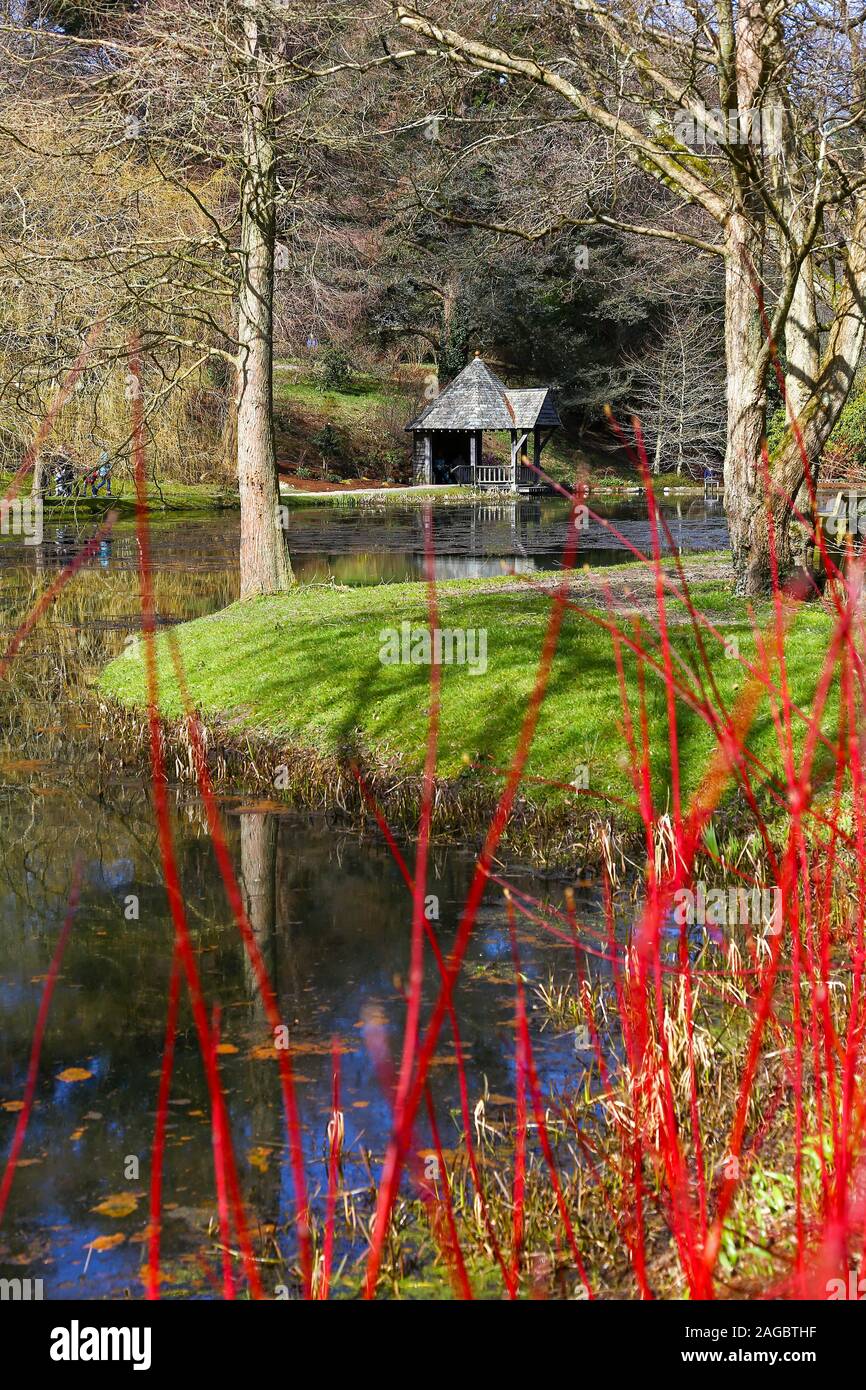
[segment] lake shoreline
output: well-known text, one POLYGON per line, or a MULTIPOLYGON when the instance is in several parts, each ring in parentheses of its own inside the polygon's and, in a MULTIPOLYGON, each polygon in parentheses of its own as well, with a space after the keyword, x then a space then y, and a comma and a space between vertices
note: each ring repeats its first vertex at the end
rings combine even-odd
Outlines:
MULTIPOLYGON (((168 513, 178 516, 185 514, 208 514, 239 510, 239 495, 236 489, 213 483, 183 484, 171 481, 151 481, 147 483, 146 496, 147 512, 150 517, 168 513)), ((125 519, 136 514, 137 506, 135 487, 127 478, 115 484, 115 490, 110 494, 103 491, 94 497, 88 491, 72 497, 62 497, 51 494, 42 498, 46 519, 56 522, 71 520, 101 521, 113 510, 125 519)), ((20 499, 30 498, 30 479, 26 478, 16 492, 20 499)), ((0 480, 0 486, 4 492, 10 487, 14 475, 8 474, 0 480)))
MULTIPOLYGON (((291 742, 250 730, 240 731, 230 719, 200 718, 199 727, 207 755, 209 777, 220 800, 240 799, 248 810, 277 815, 307 810, 359 833, 380 833, 377 811, 397 837, 415 837, 423 794, 423 778, 370 750, 364 755, 348 749, 330 755, 296 740, 291 742)), ((518 797, 501 841, 510 858, 558 876, 601 865, 598 812, 585 805, 575 811, 546 811, 527 798, 518 797)), ((479 774, 434 779, 431 840, 434 844, 479 850, 496 809, 498 795, 488 779, 479 774)), ((145 778, 151 773, 148 714, 100 695, 93 719, 105 718, 123 746, 125 765, 137 767, 145 778)), ((160 718, 164 750, 175 787, 196 786, 195 766, 187 720, 160 718)), ((614 833, 616 853, 623 863, 641 850, 642 834, 636 823, 630 830, 622 822, 614 833)))
MULTIPOLYGON (((359 488, 334 485, 315 490, 296 487, 284 478, 280 480, 280 500, 290 506, 318 503, 339 505, 347 501, 371 506, 392 504, 404 500, 445 504, 457 502, 516 502, 527 496, 505 490, 477 489, 467 485, 402 485, 359 488)), ((586 491, 586 500, 592 497, 623 499, 646 496, 646 489, 638 484, 625 483, 621 486, 607 485, 590 485, 586 491)), ((701 484, 661 487, 657 495, 671 497, 700 497, 705 494, 701 484)), ((532 495, 540 499, 557 495, 553 490, 532 495)))

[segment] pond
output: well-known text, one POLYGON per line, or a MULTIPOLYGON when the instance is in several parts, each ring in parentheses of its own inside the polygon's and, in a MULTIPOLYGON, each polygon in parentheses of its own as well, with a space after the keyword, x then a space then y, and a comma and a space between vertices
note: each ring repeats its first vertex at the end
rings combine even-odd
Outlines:
MULTIPOLYGON (((45 1298, 141 1297, 152 1145, 173 942, 149 791, 140 769, 103 721, 95 728, 87 695, 100 670, 139 626, 135 529, 124 522, 64 592, 20 652, 0 693, 0 1150, 5 1159, 17 1119, 43 986, 58 941, 77 862, 83 873, 82 894, 45 1031, 35 1105, 0 1235, 0 1278, 42 1278, 45 1298)), ((360 835, 335 819, 261 806, 238 792, 222 800, 229 845, 293 1046, 310 1189, 320 1194, 326 1183, 326 1129, 331 1110, 331 1049, 341 1054, 346 1186, 366 1193, 389 1134, 389 1103, 372 1058, 377 1038, 399 1059, 411 914, 407 889, 382 838, 360 835)), ((247 1213, 293 1259, 293 1201, 276 1066, 261 1054, 269 1028, 217 871, 201 805, 189 784, 173 788, 173 825, 184 894, 206 998, 221 1007, 221 1065, 247 1213)), ((190 1013, 184 1005, 170 1103, 164 1190, 164 1296, 209 1297, 218 1263, 209 1229, 215 1210, 209 1104, 190 1013)), ((503 898, 489 891, 480 913, 456 997, 472 1106, 484 1094, 489 1118, 511 1114, 515 1090, 514 981, 503 898)), ((289 535, 298 576, 364 582, 418 575, 422 567, 420 511, 409 507, 345 511, 319 506, 292 514, 289 535)), ((435 528, 439 575, 490 573, 504 567, 555 568, 566 514, 558 502, 521 502, 436 509, 435 528)), ((160 622, 181 621, 222 607, 236 597, 237 518, 225 516, 153 525, 153 564, 160 622)), ((541 1073, 546 1086, 579 1084, 583 1063, 572 1032, 543 1024, 538 989, 573 973, 572 947, 521 920, 518 937, 541 1073)), ((79 551, 92 530, 50 524, 40 547, 5 538, 0 546, 4 646, 54 572, 79 551)), ((437 931, 447 953, 473 871, 469 845, 434 850, 427 889, 438 901, 437 931)), ((431 1085, 447 1154, 460 1135, 453 1037, 444 1030, 431 1085)), ((669 509, 676 544, 720 547, 725 525, 712 510, 690 503, 669 509)), ((511 880, 541 901, 561 906, 566 883, 517 865, 507 868, 511 880)), ((638 546, 647 544, 647 522, 637 502, 616 506, 616 522, 638 546)), ((576 885, 580 920, 600 924, 600 904, 594 888, 576 885)), ((624 556, 589 530, 586 552, 601 563, 624 556)), ((584 964, 592 978, 606 978, 605 963, 589 953, 584 964)), ((432 1141, 420 1122, 415 1141, 420 1153, 432 1141)), ((432 1003, 436 982, 428 967, 425 995, 432 1003)))
MULTIPOLYGON (((325 504, 289 510, 288 535, 295 568, 300 578, 334 578, 343 583, 416 579, 424 573, 424 542, 420 507, 392 503, 354 507, 325 504)), ((437 575, 438 579, 484 577, 516 571, 554 570, 560 566, 570 510, 564 501, 556 498, 508 498, 474 503, 448 503, 433 510, 437 575)), ((591 497, 590 511, 603 515, 610 529, 590 515, 579 537, 577 564, 614 565, 633 558, 627 544, 649 554, 652 536, 643 497, 615 501, 591 497)), ((695 496, 657 499, 674 545, 682 551, 719 550, 727 547, 728 534, 721 501, 695 496)))

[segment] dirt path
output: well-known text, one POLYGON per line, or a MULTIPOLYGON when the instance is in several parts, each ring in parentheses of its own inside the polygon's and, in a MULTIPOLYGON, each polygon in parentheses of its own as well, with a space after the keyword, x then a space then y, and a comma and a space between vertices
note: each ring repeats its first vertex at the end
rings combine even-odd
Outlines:
MULTIPOLYGON (((656 578, 651 566, 635 564, 627 569, 590 569, 569 575, 567 581, 571 597, 580 604, 622 613, 641 613, 656 618, 658 613, 655 590, 656 578)), ((698 556, 681 558, 688 586, 703 583, 729 583, 733 581, 733 569, 729 560, 720 558, 705 558, 698 556)), ((551 592, 561 584, 561 576, 554 572, 514 577, 514 581, 481 589, 481 592, 498 593, 508 592, 530 594, 541 590, 551 592)), ((687 610, 678 604, 670 613, 671 622, 689 621, 687 610)), ((665 564, 664 571, 673 586, 680 588, 679 575, 673 566, 665 564)), ((673 597, 672 588, 666 588, 666 593, 673 597)))

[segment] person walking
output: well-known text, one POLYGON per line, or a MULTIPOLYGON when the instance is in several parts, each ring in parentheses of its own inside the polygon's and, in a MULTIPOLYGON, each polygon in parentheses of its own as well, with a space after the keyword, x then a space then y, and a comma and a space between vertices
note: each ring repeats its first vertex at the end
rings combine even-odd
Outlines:
POLYGON ((74 480, 74 469, 70 457, 69 447, 64 442, 59 449, 54 468, 54 485, 55 495, 63 499, 72 495, 74 480))
POLYGON ((110 455, 104 447, 99 456, 97 467, 92 483, 92 496, 97 496, 104 486, 109 496, 111 495, 111 474, 110 455))

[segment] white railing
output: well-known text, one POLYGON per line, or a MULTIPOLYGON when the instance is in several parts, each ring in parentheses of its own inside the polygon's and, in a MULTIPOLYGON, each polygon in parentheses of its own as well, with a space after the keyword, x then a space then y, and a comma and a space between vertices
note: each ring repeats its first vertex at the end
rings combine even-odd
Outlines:
MULTIPOLYGON (((505 489, 511 487, 511 467, 507 464, 498 463, 494 464, 477 464, 475 472, 474 484, 480 488, 490 488, 505 489)), ((473 483, 472 469, 469 465, 461 464, 450 468, 450 480, 455 484, 469 485, 473 483)), ((518 486, 539 486, 540 481, 538 475, 530 468, 520 465, 518 469, 518 486)))
POLYGON ((504 487, 510 485, 510 468, 501 464, 478 464, 476 470, 476 484, 481 487, 488 486, 504 487))

